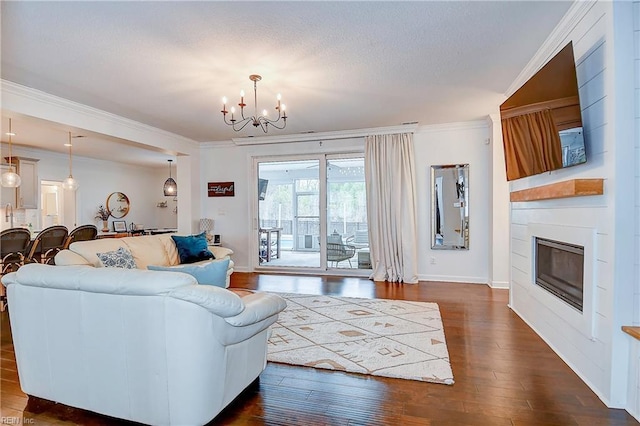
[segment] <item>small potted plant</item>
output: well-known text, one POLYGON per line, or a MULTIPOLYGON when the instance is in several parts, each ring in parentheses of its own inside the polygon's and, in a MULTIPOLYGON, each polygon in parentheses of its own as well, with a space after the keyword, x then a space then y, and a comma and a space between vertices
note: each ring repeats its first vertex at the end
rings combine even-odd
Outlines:
POLYGON ((107 232, 109 231, 108 224, 108 219, 111 215, 109 211, 102 205, 100 205, 98 209, 96 214, 95 219, 99 219, 102 220, 103 226, 102 232, 107 232))

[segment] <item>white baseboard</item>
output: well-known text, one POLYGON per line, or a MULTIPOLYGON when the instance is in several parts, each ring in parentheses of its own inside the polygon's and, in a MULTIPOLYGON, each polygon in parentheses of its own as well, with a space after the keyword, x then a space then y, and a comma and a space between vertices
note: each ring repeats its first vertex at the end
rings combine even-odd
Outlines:
POLYGON ((510 289, 510 283, 507 281, 491 281, 487 284, 492 288, 499 289, 510 289))
POLYGON ((485 284, 489 284, 486 277, 457 276, 447 275, 419 275, 418 277, 420 281, 434 281, 451 282, 462 283, 485 284))

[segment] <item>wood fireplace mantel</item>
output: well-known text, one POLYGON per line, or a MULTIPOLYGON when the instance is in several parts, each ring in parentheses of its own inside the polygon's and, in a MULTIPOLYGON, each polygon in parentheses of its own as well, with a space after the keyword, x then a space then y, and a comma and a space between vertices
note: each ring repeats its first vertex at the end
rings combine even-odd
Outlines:
POLYGON ((640 327, 636 326, 622 326, 622 331, 623 331, 628 334, 637 339, 640 340, 640 327))
POLYGON ((510 202, 522 202, 573 197, 580 196, 603 195, 603 183, 604 179, 598 178, 592 178, 590 179, 574 179, 537 187, 511 192, 510 197, 510 202))

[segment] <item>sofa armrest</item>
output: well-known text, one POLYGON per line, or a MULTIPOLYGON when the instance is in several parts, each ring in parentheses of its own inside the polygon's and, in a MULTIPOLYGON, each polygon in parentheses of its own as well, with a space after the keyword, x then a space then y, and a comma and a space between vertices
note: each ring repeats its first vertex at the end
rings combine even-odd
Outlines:
POLYGON ((244 304, 245 308, 242 312, 237 315, 225 318, 225 321, 229 324, 236 327, 242 327, 254 324, 279 313, 285 309, 287 305, 284 299, 274 294, 264 293, 255 293, 241 299, 244 304))
POLYGON ((217 246, 208 246, 208 250, 214 255, 216 259, 220 259, 225 257, 226 256, 231 256, 234 252, 230 249, 225 247, 217 246))
POLYGON ((0 281, 5 287, 9 285, 10 284, 15 284, 17 281, 17 275, 16 271, 11 273, 7 274, 0 277, 0 281))
POLYGON ((169 296, 199 305, 203 307, 212 313, 223 318, 236 316, 242 312, 245 308, 242 299, 234 293, 216 286, 208 285, 193 285, 176 288, 170 292, 169 296))

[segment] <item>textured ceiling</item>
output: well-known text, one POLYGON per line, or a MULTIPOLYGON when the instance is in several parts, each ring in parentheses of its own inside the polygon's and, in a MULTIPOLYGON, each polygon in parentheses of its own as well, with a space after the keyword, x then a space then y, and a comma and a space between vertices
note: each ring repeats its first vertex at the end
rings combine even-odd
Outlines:
POLYGON ((236 137, 263 134, 249 125, 242 133, 235 133, 223 124, 220 112, 222 95, 236 103, 241 88, 251 95, 250 73, 264 76, 258 87, 259 110, 274 108, 276 93, 282 93, 290 118, 286 129, 269 134, 331 131, 395 125, 415 121, 425 125, 478 119, 496 111, 509 87, 570 6, 570 2, 543 1, 349 2, 40 2, 15 1, 1 3, 2 78, 199 141, 220 141, 236 137))

